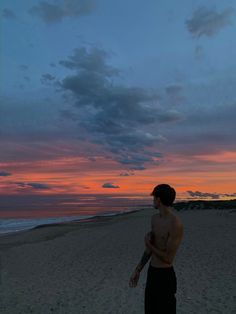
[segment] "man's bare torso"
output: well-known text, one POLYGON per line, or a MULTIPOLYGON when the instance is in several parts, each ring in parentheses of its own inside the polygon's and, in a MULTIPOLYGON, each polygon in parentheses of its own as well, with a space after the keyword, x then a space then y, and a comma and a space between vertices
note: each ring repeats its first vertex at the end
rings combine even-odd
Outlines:
MULTIPOLYGON (((173 221, 177 219, 178 220, 180 220, 178 216, 177 217, 174 213, 170 213, 167 217, 164 218, 159 215, 161 214, 155 214, 152 227, 152 231, 154 235, 152 242, 154 246, 161 250, 166 250, 166 247, 169 235, 170 229, 173 225, 173 221)), ((172 262, 171 264, 166 263, 157 256, 153 254, 151 258, 151 265, 155 267, 168 267, 172 266, 172 262)))

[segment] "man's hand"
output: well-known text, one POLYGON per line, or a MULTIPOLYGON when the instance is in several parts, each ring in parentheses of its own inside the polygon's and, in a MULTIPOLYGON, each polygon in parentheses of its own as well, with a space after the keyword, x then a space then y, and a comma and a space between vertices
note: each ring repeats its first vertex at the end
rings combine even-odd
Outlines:
POLYGON ((136 287, 139 279, 140 273, 138 270, 135 270, 132 274, 130 278, 129 285, 129 287, 136 287))

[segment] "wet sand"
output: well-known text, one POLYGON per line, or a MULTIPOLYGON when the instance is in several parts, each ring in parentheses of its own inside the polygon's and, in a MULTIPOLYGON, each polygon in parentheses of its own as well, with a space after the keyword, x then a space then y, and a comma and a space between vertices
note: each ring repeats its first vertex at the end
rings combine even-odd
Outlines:
MULTIPOLYGON (((140 259, 144 249, 144 234, 150 230, 150 219, 152 214, 156 213, 156 209, 146 209, 141 211, 115 217, 108 217, 92 222, 58 224, 54 226, 47 226, 0 237, 0 314, 52 313, 63 314, 139 314, 144 313, 144 292, 148 263, 141 273, 137 288, 130 288, 128 284, 130 275, 140 259)), ((182 219, 184 226, 184 237, 174 262, 174 267, 177 278, 177 314, 192 314, 216 313, 229 314, 236 313, 236 253, 235 249, 236 227, 236 213, 229 210, 190 210, 186 211, 174 212, 182 219)))

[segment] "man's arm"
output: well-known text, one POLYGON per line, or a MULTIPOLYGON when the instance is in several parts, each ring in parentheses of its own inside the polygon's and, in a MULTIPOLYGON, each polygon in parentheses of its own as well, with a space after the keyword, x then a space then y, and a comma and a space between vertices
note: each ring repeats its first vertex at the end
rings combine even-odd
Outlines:
POLYGON ((146 248, 141 259, 141 260, 135 269, 130 278, 129 282, 129 286, 132 287, 136 287, 140 276, 140 274, 143 268, 149 259, 152 254, 150 250, 146 246, 146 248))
POLYGON ((146 248, 139 263, 135 269, 136 271, 141 272, 143 268, 146 264, 150 258, 152 254, 151 250, 147 248, 146 248))
POLYGON ((161 250, 152 245, 150 245, 150 248, 153 254, 154 254, 165 263, 169 263, 167 261, 167 250, 161 250))

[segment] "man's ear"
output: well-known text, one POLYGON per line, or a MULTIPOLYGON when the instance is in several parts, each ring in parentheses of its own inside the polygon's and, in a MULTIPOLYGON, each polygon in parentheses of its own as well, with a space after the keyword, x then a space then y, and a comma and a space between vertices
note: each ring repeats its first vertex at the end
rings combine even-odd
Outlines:
POLYGON ((156 203, 157 201, 158 206, 161 206, 162 204, 160 197, 157 197, 156 203))

